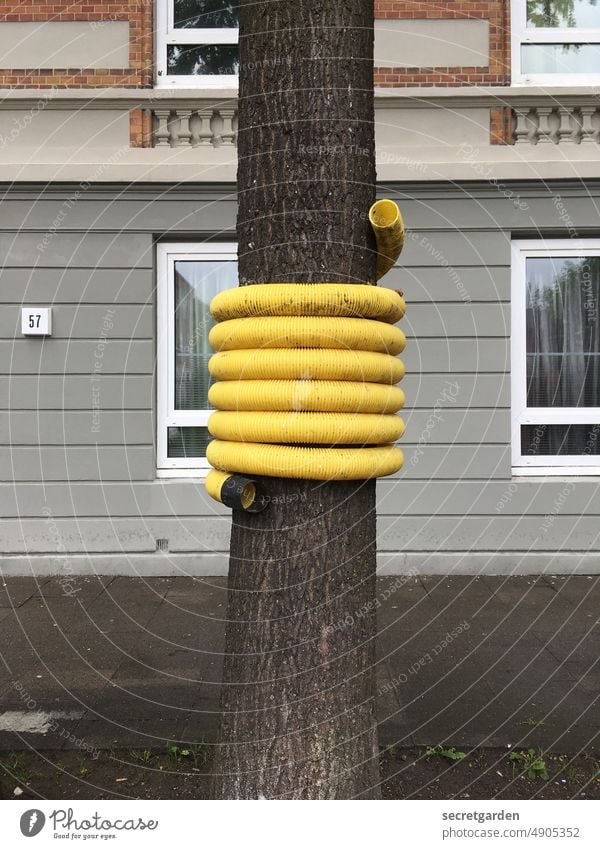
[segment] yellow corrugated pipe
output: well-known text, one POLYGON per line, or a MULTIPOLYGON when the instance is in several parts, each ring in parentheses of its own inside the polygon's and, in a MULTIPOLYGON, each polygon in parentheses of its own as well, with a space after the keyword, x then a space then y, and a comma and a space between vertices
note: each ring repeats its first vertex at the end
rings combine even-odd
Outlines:
POLYGON ((385 198, 373 204, 369 212, 369 218, 376 240, 378 254, 377 259, 377 279, 381 278, 393 267, 401 252, 404 244, 404 223, 399 209, 396 203, 385 198))
MULTIPOLYGON (((311 284, 295 283, 293 291, 288 283, 273 283, 226 290, 213 298, 210 307, 212 316, 220 322, 230 319, 269 316, 311 316, 372 318, 394 324, 403 317, 405 310, 404 299, 393 291, 362 284, 347 286, 339 284, 311 284)), ((379 203, 391 203, 386 200, 379 203)))
MULTIPOLYGON (((218 352, 209 361, 210 374, 219 381, 209 391, 209 402, 219 410, 209 417, 208 429, 215 438, 208 446, 207 457, 213 468, 206 480, 206 489, 213 498, 235 508, 256 511, 266 506, 256 482, 244 474, 320 480, 353 480, 384 476, 397 471, 403 464, 403 452, 392 443, 404 433, 404 423, 394 413, 404 405, 404 392, 393 387, 404 375, 404 366, 395 356, 405 348, 405 334, 393 326, 406 312, 402 294, 368 285, 274 283, 231 289, 216 296, 211 303, 211 313, 219 323, 210 331, 209 342, 218 352)), ((378 245, 377 278, 381 277, 395 262, 403 247, 404 225, 396 203, 384 200, 375 203, 368 213, 378 245)))
POLYGON ((378 353, 338 349, 329 349, 325 362, 320 349, 278 350, 276 358, 270 349, 247 349, 238 351, 227 351, 215 354, 210 361, 209 366, 212 377, 219 381, 232 380, 315 380, 353 381, 394 385, 404 377, 404 364, 396 357, 378 353))
MULTIPOLYGON (((261 348, 291 349, 306 348, 363 350, 398 355, 405 347, 405 337, 401 330, 384 322, 366 319, 314 316, 309 315, 304 316, 262 317, 239 318, 221 322, 213 327, 209 334, 209 342, 213 348, 222 351, 261 348)), ((321 287, 330 286, 339 288, 344 284, 315 284, 321 287)), ((291 289, 298 284, 288 284, 291 289)), ((271 284, 261 284, 268 288, 271 284)))
POLYGON ((233 380, 216 383, 209 389, 208 398, 211 405, 222 411, 273 411, 357 413, 385 413, 396 412, 404 406, 404 392, 394 386, 360 382, 308 380, 304 379, 294 381, 258 380, 233 380))

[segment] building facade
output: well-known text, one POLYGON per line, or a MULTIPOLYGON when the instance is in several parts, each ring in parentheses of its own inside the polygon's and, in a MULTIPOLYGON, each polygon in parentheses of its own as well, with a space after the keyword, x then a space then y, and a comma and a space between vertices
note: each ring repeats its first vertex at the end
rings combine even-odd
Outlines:
MULTIPOLYGON (((235 284, 237 19, 235 5, 222 0, 115 0, 45 3, 0 3, 0 180, 4 186, 0 214, 0 350, 0 572, 7 574, 224 574, 227 564, 229 513, 204 495, 209 301, 214 293, 235 284)), ((398 200, 409 230, 403 255, 384 285, 404 289, 407 305, 405 469, 379 486, 379 563, 382 573, 417 571, 441 574, 598 572, 600 433, 600 217, 600 7, 592 0, 446 0, 435 3, 376 0, 375 78, 378 192, 398 200)))

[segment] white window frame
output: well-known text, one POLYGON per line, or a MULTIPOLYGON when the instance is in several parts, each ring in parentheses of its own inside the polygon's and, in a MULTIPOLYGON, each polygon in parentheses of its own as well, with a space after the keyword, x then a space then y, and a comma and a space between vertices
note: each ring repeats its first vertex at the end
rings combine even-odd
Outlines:
POLYGON ((209 44, 238 45, 240 31, 236 28, 201 28, 191 29, 174 27, 174 0, 156 0, 156 32, 155 45, 156 75, 155 86, 159 88, 228 88, 237 89, 239 76, 234 74, 220 75, 169 75, 167 65, 167 46, 175 44, 209 44))
POLYGON ((511 49, 512 83, 518 85, 546 85, 551 86, 572 85, 593 85, 600 82, 600 72, 596 74, 559 73, 553 74, 527 74, 522 71, 521 60, 521 46, 529 44, 554 43, 562 44, 569 43, 600 43, 600 27, 596 29, 560 28, 541 28, 527 27, 527 0, 511 0, 511 49))
POLYGON ((157 245, 157 459, 157 477, 205 477, 210 468, 206 458, 168 458, 167 427, 190 426, 206 427, 211 410, 176 410, 174 405, 175 395, 175 262, 183 260, 193 261, 212 260, 237 261, 237 243, 161 243, 157 245))
POLYGON ((512 471, 514 475, 600 475, 600 456, 534 456, 521 454, 521 425, 552 424, 593 424, 600 421, 600 407, 579 407, 557 408, 527 407, 526 399, 527 383, 526 360, 526 259, 533 257, 563 257, 600 256, 600 239, 552 239, 548 240, 517 240, 512 242, 511 321, 511 396, 512 418, 512 471))

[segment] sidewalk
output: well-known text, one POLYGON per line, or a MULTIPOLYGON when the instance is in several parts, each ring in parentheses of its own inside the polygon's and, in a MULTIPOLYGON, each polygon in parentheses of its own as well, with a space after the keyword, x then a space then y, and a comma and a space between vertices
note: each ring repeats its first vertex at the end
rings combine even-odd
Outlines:
MULTIPOLYGON (((462 577, 378 578, 380 635, 378 643, 378 706, 382 743, 403 746, 445 743, 459 747, 490 746, 542 746, 559 752, 594 751, 600 724, 600 577, 545 578, 462 577)), ((105 578, 5 578, 0 586, 0 750, 34 747, 38 749, 131 747, 142 748, 213 739, 216 732, 226 590, 224 578, 105 578)))

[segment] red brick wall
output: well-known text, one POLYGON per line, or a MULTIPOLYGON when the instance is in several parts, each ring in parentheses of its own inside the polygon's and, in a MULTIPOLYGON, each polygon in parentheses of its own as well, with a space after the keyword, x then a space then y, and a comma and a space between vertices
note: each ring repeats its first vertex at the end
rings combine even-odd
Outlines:
POLYGON ((488 66, 476 67, 444 67, 426 66, 415 68, 375 68, 375 85, 384 87, 482 85, 507 85, 510 81, 510 28, 509 0, 441 0, 429 3, 418 0, 375 0, 375 18, 382 19, 487 19, 490 24, 490 61, 488 66))
POLYGON ((130 112, 130 143, 131 147, 140 148, 152 147, 152 118, 150 112, 144 109, 135 109, 130 112))
MULTIPOLYGON (((153 87, 154 69, 153 0, 75 0, 65 3, 54 0, 16 0, 12 2, 0 1, 0 21, 128 21, 130 25, 130 55, 128 68, 87 69, 83 68, 21 69, 0 69, 0 88, 31 88, 153 87)), ((490 59, 488 67, 455 67, 375 68, 375 85, 380 86, 426 86, 505 85, 510 83, 510 65, 509 0, 440 0, 428 3, 423 0, 374 0, 376 19, 487 19, 490 25, 490 59)), ((151 127, 148 113, 136 110, 131 115, 131 146, 145 146, 150 143, 151 127)), ((511 134, 510 117, 507 110, 499 110, 491 112, 491 141, 495 144, 508 142, 511 134)))
MULTIPOLYGON (((153 80, 153 0, 75 0, 69 3, 61 3, 54 0, 17 0, 9 2, 0 1, 0 21, 82 21, 125 20, 130 22, 130 60, 128 68, 87 69, 60 68, 35 70, 29 69, 0 69, 0 87, 21 88, 26 87, 59 88, 70 87, 83 88, 101 86, 151 87, 153 80)), ((510 82, 509 53, 509 0, 440 0, 430 3, 419 0, 374 0, 376 19, 454 19, 458 18, 487 19, 490 23, 490 64, 484 67, 445 67, 427 66, 411 68, 375 68, 375 82, 377 86, 403 86, 503 85, 510 82)))
POLYGON ((495 107, 490 110, 490 144, 495 145, 511 144, 513 139, 513 114, 511 109, 507 107, 495 107))
POLYGON ((0 22, 57 21, 130 21, 130 49, 129 68, 88 69, 82 68, 24 69, 0 69, 0 87, 11 88, 80 88, 113 86, 138 87, 151 87, 153 80, 152 0, 104 0, 98 3, 91 0, 75 0, 69 3, 62 3, 55 0, 14 0, 14 2, 0 2, 0 22))

